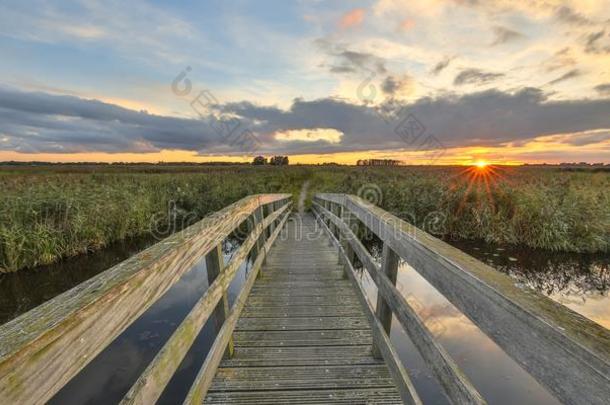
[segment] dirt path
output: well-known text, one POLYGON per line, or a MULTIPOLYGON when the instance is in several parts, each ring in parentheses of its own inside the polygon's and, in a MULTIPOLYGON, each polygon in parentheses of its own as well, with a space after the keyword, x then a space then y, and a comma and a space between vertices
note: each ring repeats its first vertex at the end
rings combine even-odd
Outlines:
POLYGON ((310 180, 306 180, 302 185, 302 186, 299 197, 298 204, 298 213, 303 214, 305 210, 305 201, 307 196, 307 192, 310 184, 310 180))

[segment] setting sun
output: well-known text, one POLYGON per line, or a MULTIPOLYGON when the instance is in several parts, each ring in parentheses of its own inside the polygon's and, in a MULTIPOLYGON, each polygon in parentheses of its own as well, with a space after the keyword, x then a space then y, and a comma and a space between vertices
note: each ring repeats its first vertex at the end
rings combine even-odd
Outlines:
POLYGON ((482 169, 488 166, 488 162, 481 160, 479 160, 475 162, 475 166, 480 169, 482 169))

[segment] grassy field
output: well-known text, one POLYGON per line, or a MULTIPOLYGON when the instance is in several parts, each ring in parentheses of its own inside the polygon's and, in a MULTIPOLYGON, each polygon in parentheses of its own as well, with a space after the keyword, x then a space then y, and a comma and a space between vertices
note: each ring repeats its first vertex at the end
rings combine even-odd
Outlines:
POLYGON ((285 167, 220 166, 92 166, 49 166, 23 167, 5 166, 0 168, 0 271, 12 271, 47 263, 100 248, 118 240, 144 235, 154 229, 158 232, 175 230, 249 194, 287 192, 297 197, 303 181, 310 180, 308 204, 313 193, 322 191, 358 194, 426 230, 440 236, 518 244, 559 251, 591 252, 608 251, 610 246, 610 173, 569 172, 551 168, 496 168, 480 171, 456 167, 378 167, 295 166, 285 167))

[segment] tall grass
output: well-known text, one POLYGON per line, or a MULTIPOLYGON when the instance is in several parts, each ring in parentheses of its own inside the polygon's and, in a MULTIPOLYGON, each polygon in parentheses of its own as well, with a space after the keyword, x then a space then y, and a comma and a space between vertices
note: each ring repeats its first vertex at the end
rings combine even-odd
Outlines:
POLYGON ((527 168, 503 169, 488 182, 471 180, 462 168, 434 168, 412 167, 387 168, 321 167, 234 167, 130 168, 70 168, 0 171, 0 272, 32 267, 100 248, 116 241, 149 233, 151 229, 171 231, 188 224, 249 194, 286 192, 297 196, 304 180, 310 180, 308 205, 314 192, 338 192, 356 194, 364 187, 372 185, 379 188, 381 207, 438 236, 463 239, 481 239, 491 242, 518 244, 558 251, 589 252, 610 251, 610 173, 562 172, 553 169, 527 168))
POLYGON ((245 167, 234 169, 220 169, 205 173, 179 172, 157 174, 143 173, 81 173, 59 174, 53 172, 38 174, 0 174, 0 273, 53 262, 60 258, 80 254, 103 247, 113 242, 150 233, 168 233, 190 224, 206 215, 250 194, 256 193, 297 192, 306 170, 289 170, 245 167))
POLYGON ((606 172, 565 172, 549 168, 498 168, 492 176, 474 178, 462 168, 429 168, 417 167, 381 168, 360 168, 338 169, 332 174, 317 171, 318 180, 313 183, 312 192, 321 191, 357 194, 361 190, 374 185, 381 191, 378 204, 383 208, 425 230, 438 236, 459 239, 480 239, 490 242, 517 244, 557 251, 584 252, 608 252, 610 248, 610 174, 606 172))

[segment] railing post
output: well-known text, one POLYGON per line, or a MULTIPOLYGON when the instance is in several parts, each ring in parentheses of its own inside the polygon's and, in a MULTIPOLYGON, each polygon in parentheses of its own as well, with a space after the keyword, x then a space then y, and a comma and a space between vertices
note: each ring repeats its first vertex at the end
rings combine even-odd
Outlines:
MULTIPOLYGON (((207 254, 205 260, 208 279, 208 285, 212 285, 214 281, 224 269, 224 259, 222 251, 222 244, 219 244, 207 254)), ((216 323, 216 332, 219 332, 229 314, 228 294, 225 290, 222 297, 214 311, 214 315, 216 323)), ((228 343, 225 355, 229 358, 233 356, 234 348, 233 338, 231 338, 228 343)))
MULTIPOLYGON (((353 249, 349 239, 342 237, 342 241, 343 245, 348 261, 353 265, 356 255, 353 249)), ((354 217, 352 213, 344 206, 342 210, 342 216, 341 218, 350 230, 354 231, 353 227, 354 221, 354 217)), ((349 267, 346 262, 344 277, 347 278, 347 271, 349 271, 349 267)), ((357 231, 353 233, 357 238, 357 231)))
MULTIPOLYGON (((399 260, 399 256, 386 244, 384 242, 382 257, 381 272, 387 276, 394 286, 396 284, 399 260)), ((385 301, 380 291, 378 291, 377 296, 376 314, 388 336, 390 336, 392 316, 392 311, 385 301)), ((381 358, 381 354, 378 347, 378 343, 374 341, 373 344, 373 356, 377 358, 381 358)))

